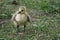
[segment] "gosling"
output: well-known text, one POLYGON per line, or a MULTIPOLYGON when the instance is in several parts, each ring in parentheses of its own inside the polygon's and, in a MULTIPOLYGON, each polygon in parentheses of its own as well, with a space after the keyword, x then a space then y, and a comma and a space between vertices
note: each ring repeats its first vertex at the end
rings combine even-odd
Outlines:
POLYGON ((19 26, 22 25, 24 26, 24 31, 25 33, 25 28, 28 22, 29 23, 30 23, 32 27, 32 21, 30 15, 27 13, 26 8, 25 6, 20 6, 18 11, 15 12, 12 17, 12 20, 14 24, 17 28, 17 32, 19 32, 19 26))

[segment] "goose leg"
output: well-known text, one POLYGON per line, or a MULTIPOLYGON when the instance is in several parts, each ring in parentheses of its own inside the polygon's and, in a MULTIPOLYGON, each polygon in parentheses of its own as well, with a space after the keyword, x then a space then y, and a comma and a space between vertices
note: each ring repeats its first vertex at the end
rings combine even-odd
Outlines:
POLYGON ((24 33, 25 31, 26 25, 24 25, 24 33))
POLYGON ((19 32, 19 25, 17 25, 17 32, 19 32))

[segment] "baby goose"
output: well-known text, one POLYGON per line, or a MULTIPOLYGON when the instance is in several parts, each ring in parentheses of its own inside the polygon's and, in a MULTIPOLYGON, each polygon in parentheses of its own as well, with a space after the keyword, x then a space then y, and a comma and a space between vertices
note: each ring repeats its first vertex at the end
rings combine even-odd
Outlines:
POLYGON ((12 20, 14 24, 17 28, 17 32, 19 32, 19 26, 22 25, 24 26, 24 31, 25 33, 25 28, 27 23, 30 22, 28 23, 32 24, 32 21, 30 16, 26 11, 26 7, 24 6, 20 6, 18 11, 17 12, 13 14, 12 19, 12 20))

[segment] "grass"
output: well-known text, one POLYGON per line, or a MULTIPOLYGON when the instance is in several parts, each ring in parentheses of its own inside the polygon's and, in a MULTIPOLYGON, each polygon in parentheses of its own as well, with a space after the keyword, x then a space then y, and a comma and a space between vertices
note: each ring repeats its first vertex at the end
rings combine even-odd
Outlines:
MULTIPOLYGON (((8 22, 0 25, 0 39, 9 40, 60 40, 60 0, 52 0, 54 1, 50 0, 52 1, 48 0, 23 0, 25 1, 21 0, 15 0, 19 3, 17 5, 9 3, 12 1, 8 0, 0 0, 0 23, 6 20, 8 20, 8 22), (26 33, 24 34, 18 35, 20 34, 16 34, 16 31, 13 27, 13 25, 10 20, 13 13, 19 9, 17 8, 21 5, 25 5, 27 8, 27 12, 31 15, 33 22, 33 28, 28 27, 30 28, 26 27, 26 33)), ((21 31, 21 28, 20 29, 21 31)), ((23 29, 23 28, 22 27, 22 29, 23 29)))

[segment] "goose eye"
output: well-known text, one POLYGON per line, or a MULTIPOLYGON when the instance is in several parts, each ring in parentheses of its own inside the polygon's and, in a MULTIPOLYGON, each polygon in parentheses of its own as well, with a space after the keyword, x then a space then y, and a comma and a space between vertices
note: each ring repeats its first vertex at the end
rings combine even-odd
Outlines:
POLYGON ((25 10, 20 10, 23 11, 25 10))

